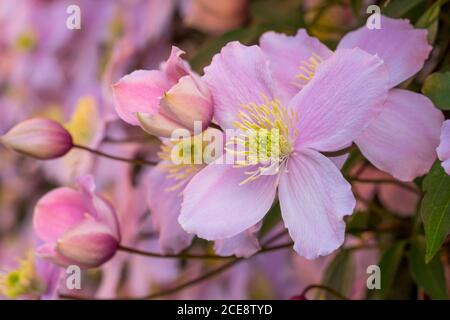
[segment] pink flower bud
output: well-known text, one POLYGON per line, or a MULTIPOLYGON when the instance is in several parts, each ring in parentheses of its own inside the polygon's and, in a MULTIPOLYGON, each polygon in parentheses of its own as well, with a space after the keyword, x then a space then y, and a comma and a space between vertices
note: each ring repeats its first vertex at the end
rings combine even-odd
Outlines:
POLYGON ((72 138, 69 132, 58 123, 49 119, 43 118, 34 118, 19 123, 4 135, 0 137, 0 142, 7 147, 12 149, 17 152, 24 154, 28 156, 43 160, 57 158, 66 154, 73 147, 72 138))
POLYGON ((139 125, 147 132, 157 136, 170 137, 174 129, 182 128, 194 133, 194 122, 202 122, 202 129, 206 129, 210 124, 213 113, 213 101, 208 89, 199 76, 191 70, 187 62, 179 56, 184 52, 173 46, 171 55, 166 62, 162 64, 159 70, 139 70, 123 77, 113 87, 117 112, 122 119, 132 125, 139 125))
POLYGON ((160 104, 163 112, 169 115, 173 118, 185 128, 192 132, 194 131, 194 122, 199 120, 202 124, 202 128, 203 130, 207 128, 211 121, 213 113, 213 105, 211 96, 207 87, 198 76, 193 74, 179 79, 178 83, 165 93, 161 100, 160 104))
POLYGON ((52 191, 39 200, 34 213, 34 228, 38 237, 43 243, 37 248, 37 254, 61 266, 76 265, 82 268, 92 268, 100 266, 111 258, 117 250, 120 242, 120 236, 119 227, 115 211, 110 203, 94 192, 95 187, 92 176, 84 176, 79 179, 79 190, 68 188, 59 188, 52 191))

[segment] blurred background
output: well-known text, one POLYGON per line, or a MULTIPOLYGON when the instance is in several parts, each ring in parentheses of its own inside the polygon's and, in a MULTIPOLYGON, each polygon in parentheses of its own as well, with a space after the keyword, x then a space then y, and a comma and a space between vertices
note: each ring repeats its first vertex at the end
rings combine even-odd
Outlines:
MULTIPOLYGON (((44 116, 60 122, 71 132, 76 143, 131 158, 154 158, 159 147, 159 140, 119 120, 114 110, 110 86, 132 70, 157 68, 168 56, 173 44, 186 51, 185 57, 199 74, 211 59, 229 41, 238 40, 245 44, 256 44, 262 33, 271 30, 293 35, 302 27, 333 49, 344 34, 364 24, 368 16, 366 9, 369 4, 378 4, 386 15, 397 18, 409 18, 415 26, 429 29, 429 40, 434 47, 431 57, 419 75, 401 86, 418 91, 429 74, 437 70, 449 71, 450 10, 447 1, 284 0, 1 0, 0 5, 0 135, 22 120, 37 116, 44 116), (67 29, 67 7, 75 4, 81 8, 81 29, 67 29)), ((403 254, 402 240, 414 225, 419 196, 393 185, 355 184, 354 189, 359 195, 358 211, 348 222, 346 248, 328 257, 309 262, 288 249, 250 259, 205 282, 164 297, 195 299, 291 298, 296 296, 304 299, 304 289, 313 284, 324 284, 351 298, 398 298, 405 299, 428 298, 410 271, 410 264, 403 254), (392 274, 386 289, 375 294, 366 289, 366 267, 379 262, 392 263, 392 274), (370 246, 377 240, 383 247, 370 246)), ((0 287, 0 296, 7 299, 44 298, 49 290, 49 271, 43 272, 32 253, 34 238, 31 221, 34 205, 41 196, 55 187, 73 185, 77 177, 86 173, 94 174, 99 192, 108 197, 118 210, 125 243, 150 251, 158 251, 158 237, 144 199, 155 195, 146 195, 147 169, 93 156, 75 149, 61 159, 43 162, 29 159, 6 150, 0 144, 0 278, 15 270, 25 281, 20 290, 6 291, 0 287)), ((82 293, 92 297, 143 296, 199 275, 220 262, 202 262, 146 258, 120 253, 101 268, 83 273, 82 293)), ((276 215, 278 209, 274 207, 273 221, 265 221, 266 237, 283 227, 276 215)), ((364 162, 360 154, 354 153, 344 168, 348 172, 355 172, 364 162)), ((338 298, 329 293, 313 289, 308 297, 338 298)), ((212 250, 207 242, 195 240, 193 250, 212 250)), ((382 178, 386 175, 372 168, 364 173, 369 177, 382 178)), ((448 255, 437 268, 448 277, 448 255)))

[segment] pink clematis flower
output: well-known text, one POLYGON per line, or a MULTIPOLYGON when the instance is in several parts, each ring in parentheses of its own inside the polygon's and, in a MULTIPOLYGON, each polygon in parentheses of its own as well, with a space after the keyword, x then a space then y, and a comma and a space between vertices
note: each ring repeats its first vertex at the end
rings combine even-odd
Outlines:
POLYGON ((193 132, 195 120, 201 122, 203 130, 207 128, 212 118, 212 100, 206 85, 202 82, 198 75, 191 70, 187 62, 179 57, 184 52, 172 46, 172 52, 167 62, 162 64, 159 70, 138 70, 122 78, 113 88, 116 101, 116 111, 123 120, 133 125, 139 125, 150 134, 169 137, 174 129, 183 128, 193 132))
POLYGON ((111 258, 115 253, 120 242, 119 228, 115 211, 108 202, 94 192, 95 187, 92 176, 84 176, 79 179, 79 190, 67 188, 59 188, 49 193, 39 200, 34 213, 34 228, 37 236, 44 243, 37 248, 38 255, 48 259, 59 265, 65 266, 75 264, 83 268, 91 268, 99 266, 111 258))
MULTIPOLYGON (((441 112, 435 108, 428 98, 420 94, 401 89, 391 89, 382 112, 378 117, 373 119, 368 127, 355 141, 366 158, 379 169, 388 173, 400 180, 409 181, 428 172, 436 157, 436 148, 439 142, 439 129, 444 118, 441 112)), ((423 66, 432 48, 427 42, 427 31, 415 29, 408 21, 392 19, 382 16, 380 29, 369 30, 365 26, 344 36, 337 49, 359 48, 371 54, 376 54, 384 61, 389 73, 389 87, 392 88, 416 74, 423 66)), ((264 34, 260 40, 261 48, 270 61, 274 75, 281 85, 280 89, 286 96, 291 96, 302 89, 312 71, 331 56, 332 52, 318 40, 310 36, 303 30, 299 30, 296 36, 288 36, 271 32, 264 34)))
MULTIPOLYGON (((195 137, 183 139, 179 141, 164 141, 162 145, 161 150, 158 154, 161 160, 159 164, 149 172, 147 178, 148 204, 156 229, 159 233, 159 241, 161 249, 167 253, 178 253, 190 245, 194 236, 185 231, 179 224, 178 219, 181 211, 182 197, 183 190, 196 174, 205 168, 206 164, 193 164, 187 163, 176 164, 172 162, 171 156, 173 148, 179 148, 182 143, 189 151, 193 147, 193 152, 203 152, 203 145, 194 143, 194 139, 201 139, 201 136, 193 136, 195 137), (196 146, 202 146, 197 149, 196 146)), ((223 256, 235 255, 241 257, 248 257, 252 255, 260 249, 259 243, 256 236, 259 226, 252 226, 252 227, 232 237, 216 241, 214 248, 216 253, 223 256)), ((219 130, 209 128, 205 133, 219 130)), ((190 159, 192 155, 187 155, 190 159)))
POLYGON ((450 175, 450 120, 448 120, 443 123, 440 139, 440 143, 437 149, 438 156, 439 158, 442 162, 442 166, 446 172, 446 173, 450 175))
MULTIPOLYGON (((295 242, 294 249, 300 254, 310 259, 329 254, 343 243, 345 225, 343 217, 352 213, 356 203, 349 185, 332 161, 319 152, 340 150, 351 143, 381 110, 388 91, 388 74, 382 60, 357 48, 339 50, 315 69, 302 90, 290 100, 277 88, 277 74, 271 72, 269 61, 259 46, 246 47, 235 41, 225 46, 206 69, 204 79, 209 86, 215 102, 215 120, 224 129, 240 128, 243 138, 249 138, 257 132, 276 130, 281 134, 278 139, 280 152, 274 160, 279 162, 280 168, 274 171, 264 162, 248 165, 236 165, 216 163, 210 164, 195 176, 186 187, 179 222, 185 230, 207 240, 214 240, 232 237, 260 222, 271 206, 276 196, 277 190, 284 222, 295 242)), ((249 158, 255 156, 245 144, 240 146, 249 158)), ((266 148, 262 143, 257 145, 257 151, 266 148)))

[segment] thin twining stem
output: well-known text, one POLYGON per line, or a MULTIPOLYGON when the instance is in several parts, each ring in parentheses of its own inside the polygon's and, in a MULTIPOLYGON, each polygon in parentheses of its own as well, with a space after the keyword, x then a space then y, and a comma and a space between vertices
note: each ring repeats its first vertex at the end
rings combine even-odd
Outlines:
POLYGON ((353 150, 356 146, 355 144, 350 145, 350 146, 343 149, 337 151, 325 152, 320 152, 327 157, 336 157, 348 154, 349 152, 353 150))
MULTIPOLYGON (((172 288, 164 290, 142 297, 123 297, 115 299, 107 299, 110 300, 140 300, 153 299, 175 293, 184 289, 202 282, 215 276, 225 271, 240 262, 247 259, 241 258, 235 258, 235 259, 222 265, 219 267, 209 271, 202 275, 198 277, 180 284, 172 288)), ((253 255, 253 257, 261 254, 292 247, 293 243, 289 242, 271 247, 264 247, 259 251, 253 255)), ((62 298, 81 300, 89 300, 93 298, 80 296, 61 294, 58 295, 62 298)))
POLYGON ((350 176, 345 177, 351 182, 362 183, 383 184, 394 184, 405 189, 406 190, 413 192, 419 195, 422 195, 422 192, 416 188, 405 183, 397 180, 391 179, 370 179, 358 178, 350 176))
POLYGON ((80 149, 102 157, 108 158, 113 160, 125 162, 134 164, 135 165, 144 165, 153 166, 157 164, 157 162, 141 159, 136 159, 126 158, 118 156, 108 154, 98 150, 92 149, 88 147, 74 144, 73 147, 74 148, 80 149))
POLYGON ((125 252, 154 258, 167 258, 172 259, 170 258, 185 259, 227 259, 234 258, 234 256, 223 256, 204 254, 189 254, 185 253, 175 254, 161 254, 153 252, 146 251, 133 248, 120 245, 118 249, 125 252))
POLYGON ((300 296, 305 297, 306 297, 306 294, 311 290, 316 289, 328 292, 330 294, 342 300, 349 300, 349 298, 348 298, 336 290, 334 289, 323 285, 313 284, 314 285, 310 285, 305 288, 300 296))

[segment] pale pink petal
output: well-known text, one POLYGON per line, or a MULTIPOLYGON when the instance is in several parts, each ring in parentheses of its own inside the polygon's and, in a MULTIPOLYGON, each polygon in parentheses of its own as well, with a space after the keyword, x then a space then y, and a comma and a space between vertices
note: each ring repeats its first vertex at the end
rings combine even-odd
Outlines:
POLYGON ((301 255, 309 259, 313 259, 319 256, 329 254, 343 244, 345 233, 345 224, 342 217, 352 214, 355 204, 355 199, 351 191, 351 186, 345 179, 333 163, 319 152, 305 149, 290 157, 287 170, 280 175, 279 196, 282 215, 285 224, 294 242, 294 249, 301 255))
POLYGON ((89 213, 89 205, 83 195, 75 190, 68 188, 59 188, 47 194, 37 203, 34 214, 34 220, 33 220, 35 232, 41 240, 55 242, 63 233, 77 225, 84 220, 86 213, 89 213))
POLYGON ((373 117, 379 113, 387 95, 388 89, 387 84, 388 76, 382 61, 377 57, 356 48, 349 50, 345 49, 337 51, 334 55, 319 65, 313 79, 291 101, 288 108, 292 109, 298 113, 299 120, 298 127, 297 147, 301 146, 313 148, 320 151, 335 151, 346 147, 359 135, 373 117))
POLYGON ((210 65, 205 68, 205 74, 203 78, 209 87, 215 104, 214 108, 214 117, 218 124, 223 128, 233 128, 233 123, 236 119, 237 112, 242 109, 242 104, 255 103, 264 103, 263 94, 269 99, 274 99, 273 83, 269 69, 268 62, 261 49, 257 46, 245 46, 237 42, 231 42, 224 47, 219 54, 215 55, 210 65))
POLYGON ((89 202, 91 209, 87 212, 90 214, 98 221, 106 224, 114 233, 117 238, 120 239, 120 235, 119 224, 116 212, 113 206, 105 199, 101 196, 95 193, 95 189, 96 187, 93 175, 84 175, 79 177, 77 181, 80 188, 86 198, 89 202))
POLYGON ((439 143, 440 128, 444 118, 442 113, 434 107, 431 101, 423 95, 401 89, 392 89, 389 94, 382 113, 370 123, 369 127, 357 138, 356 143, 366 158, 380 170, 387 172, 396 178, 405 181, 409 181, 428 172, 436 158, 436 148, 439 143))
POLYGON ((383 16, 381 18, 381 29, 369 29, 365 26, 344 36, 337 49, 358 47, 370 53, 379 55, 384 61, 389 71, 390 79, 389 86, 393 87, 417 73, 423 66, 432 48, 427 41, 427 31, 423 29, 416 29, 406 20, 394 19, 383 16))
POLYGON ((121 78, 113 87, 114 95, 116 99, 116 110, 121 119, 132 125, 139 125, 139 122, 136 116, 136 113, 143 113, 156 114, 159 108, 159 99, 163 96, 164 92, 170 89, 170 84, 163 73, 159 71, 138 70, 121 78))
POLYGON ((162 167, 165 164, 163 163, 151 170, 147 178, 147 187, 148 191, 147 202, 156 228, 159 232, 159 243, 162 250, 167 253, 178 253, 190 245, 193 237, 184 230, 183 230, 178 222, 178 216, 180 215, 182 198, 182 188, 174 190, 169 189, 178 183, 178 182, 171 178, 168 178, 162 167))
POLYGON ((38 257, 43 259, 48 260, 60 266, 67 266, 75 264, 77 264, 77 262, 71 259, 65 257, 58 252, 56 250, 56 243, 45 243, 45 244, 38 246, 35 252, 38 257))
POLYGON ((189 66, 187 62, 180 57, 185 52, 180 49, 172 45, 171 53, 167 61, 163 63, 161 67, 161 71, 164 72, 168 80, 172 85, 176 83, 182 77, 188 75, 191 71, 189 66))
POLYGON ((142 128, 143 129, 150 134, 163 137, 170 137, 173 131, 177 129, 182 128, 182 125, 175 121, 160 113, 151 114, 147 113, 137 113, 136 115, 139 123, 142 128))
POLYGON ((240 233, 233 237, 225 239, 216 240, 214 244, 214 249, 215 253, 221 256, 230 256, 234 255, 238 257, 243 257, 247 258, 251 256, 261 249, 259 243, 257 236, 260 226, 254 226, 245 231, 240 233))
POLYGON ((293 97, 301 88, 299 80, 296 76, 301 72, 300 67, 312 57, 315 55, 324 60, 328 58, 333 52, 329 49, 317 39, 308 35, 304 29, 300 29, 295 36, 290 36, 272 31, 264 33, 260 39, 260 44, 261 48, 270 61, 270 68, 273 74, 274 80, 278 82, 287 98, 293 97))
POLYGON ((202 80, 196 76, 184 76, 167 92, 161 100, 161 107, 164 113, 185 127, 193 131, 195 121, 201 121, 202 129, 206 129, 211 121, 213 114, 213 104, 208 90, 202 80))
POLYGON ((76 261, 80 267, 87 268, 97 267, 111 258, 115 253, 119 243, 113 231, 109 229, 106 225, 95 221, 93 219, 89 219, 65 233, 58 241, 56 247, 56 251, 63 256, 68 259, 76 261))
POLYGON ((178 221, 187 232, 195 234, 204 239, 211 240, 230 238, 258 223, 269 210, 275 197, 277 175, 260 176, 257 180, 238 185, 248 177, 244 172, 252 168, 235 168, 231 165, 219 164, 210 164, 196 175, 187 186, 183 193, 184 198, 182 204, 181 214, 178 221))
POLYGON ((442 128, 439 147, 437 149, 437 153, 439 157, 439 158, 442 162, 443 167, 447 173, 448 174, 450 174, 450 120, 448 120, 443 123, 442 128))

